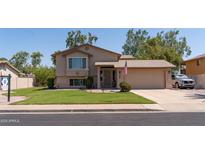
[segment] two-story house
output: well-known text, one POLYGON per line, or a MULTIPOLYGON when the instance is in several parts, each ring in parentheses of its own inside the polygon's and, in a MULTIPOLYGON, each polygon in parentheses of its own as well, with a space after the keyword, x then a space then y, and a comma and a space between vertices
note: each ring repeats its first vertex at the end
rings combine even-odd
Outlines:
POLYGON ((175 67, 174 65, 164 60, 137 60, 133 57, 129 55, 122 55, 118 53, 105 49, 91 45, 85 44, 86 45, 81 45, 75 48, 65 50, 60 52, 52 55, 56 57, 56 88, 77 88, 85 86, 85 79, 89 76, 93 77, 94 81, 94 88, 119 88, 120 82, 125 81, 131 84, 132 88, 154 89, 155 88, 171 88, 171 68, 175 67), (127 73, 124 72, 126 66, 127 73))
POLYGON ((186 74, 191 77, 195 79, 196 83, 196 88, 205 88, 205 54, 202 54, 185 61, 184 62, 186 66, 186 74))

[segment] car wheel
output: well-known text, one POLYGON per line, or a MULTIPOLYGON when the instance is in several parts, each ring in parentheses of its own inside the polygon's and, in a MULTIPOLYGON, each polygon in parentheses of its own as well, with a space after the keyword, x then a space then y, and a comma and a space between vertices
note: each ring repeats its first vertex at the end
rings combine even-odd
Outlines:
POLYGON ((175 83, 175 87, 176 89, 180 88, 178 83, 175 83))

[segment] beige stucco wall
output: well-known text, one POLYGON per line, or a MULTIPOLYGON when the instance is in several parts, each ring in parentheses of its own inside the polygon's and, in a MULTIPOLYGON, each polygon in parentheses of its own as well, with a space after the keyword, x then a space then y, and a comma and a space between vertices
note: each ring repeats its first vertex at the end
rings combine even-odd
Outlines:
POLYGON ((33 78, 18 78, 17 76, 16 81, 16 83, 14 83, 10 82, 12 83, 11 86, 12 84, 11 88, 14 89, 28 88, 33 87, 33 82, 34 82, 33 78))
POLYGON ((85 79, 85 77, 74 77, 60 76, 62 77, 58 76, 55 81, 55 87, 58 88, 72 88, 70 85, 70 79, 85 79))
POLYGON ((200 60, 200 64, 201 65, 197 66, 197 60, 194 60, 186 62, 186 74, 188 75, 192 75, 205 74, 205 58, 201 59, 200 60))
POLYGON ((94 85, 97 86, 97 69, 95 66, 95 62, 106 62, 117 61, 120 55, 108 52, 107 52, 102 49, 97 48, 88 46, 89 47, 83 46, 82 47, 77 50, 80 50, 86 53, 84 53, 76 51, 77 52, 73 52, 65 56, 66 55, 63 56, 60 54, 56 56, 56 86, 58 87, 62 87, 64 88, 69 86, 69 81, 67 81, 71 78, 78 78, 82 77, 93 76, 94 78, 94 85), (67 70, 67 58, 70 57, 85 57, 85 55, 88 59, 88 66, 87 70, 76 70, 70 71, 72 70, 67 70), (84 54, 87 53, 89 54, 84 54))
POLYGON ((153 69, 155 68, 149 69, 144 69, 135 68, 131 69, 128 69, 128 73, 124 78, 124 70, 122 69, 118 69, 117 71, 118 83, 118 89, 119 87, 119 83, 123 81, 125 77, 125 81, 129 83, 132 87, 134 89, 156 89, 171 88, 171 74, 169 70, 170 69, 153 69))
POLYGON ((0 70, 2 75, 6 75, 4 76, 11 74, 11 87, 12 91, 14 89, 26 88, 33 87, 33 78, 21 78, 18 76, 18 72, 17 72, 13 69, 7 65, 4 65, 3 69, 2 70, 2 66, 0 70))

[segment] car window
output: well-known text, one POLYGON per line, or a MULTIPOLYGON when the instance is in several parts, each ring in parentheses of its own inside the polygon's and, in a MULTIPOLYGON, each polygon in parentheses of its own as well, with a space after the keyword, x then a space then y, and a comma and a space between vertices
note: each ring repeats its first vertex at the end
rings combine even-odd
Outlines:
POLYGON ((186 78, 186 79, 189 78, 185 75, 178 75, 175 77, 180 79, 183 78, 183 79, 186 78))

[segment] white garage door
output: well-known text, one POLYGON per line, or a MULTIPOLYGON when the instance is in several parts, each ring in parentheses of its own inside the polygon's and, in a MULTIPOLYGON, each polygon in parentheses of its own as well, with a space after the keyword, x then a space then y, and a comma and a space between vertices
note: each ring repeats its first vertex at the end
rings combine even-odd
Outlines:
POLYGON ((165 88, 165 78, 164 71, 161 69, 128 69, 128 74, 126 78, 127 82, 131 84, 132 86, 132 88, 141 89, 161 89, 165 88))

